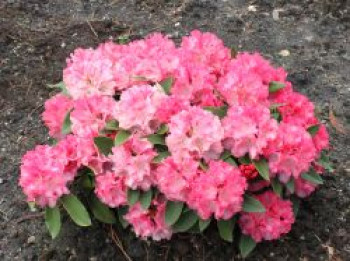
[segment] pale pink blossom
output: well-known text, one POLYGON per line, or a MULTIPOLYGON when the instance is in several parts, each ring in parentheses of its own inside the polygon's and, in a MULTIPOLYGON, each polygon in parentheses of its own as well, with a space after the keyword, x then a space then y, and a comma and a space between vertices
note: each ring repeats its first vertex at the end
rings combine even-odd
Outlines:
POLYGON ((42 118, 46 126, 48 127, 50 136, 58 139, 63 137, 62 130, 63 123, 65 118, 67 114, 71 109, 73 105, 72 101, 69 97, 62 94, 57 94, 52 97, 45 102, 45 109, 42 115, 42 118))
POLYGON ((255 196, 265 207, 266 211, 262 213, 249 212, 243 212, 240 217, 238 222, 241 228, 243 234, 251 236, 256 242, 260 242, 263 240, 272 240, 277 239, 281 236, 287 233, 291 230, 291 227, 295 220, 293 215, 292 204, 289 200, 283 200, 271 191, 266 191, 265 193, 255 196))
POLYGON ((104 96, 90 96, 92 97, 78 99, 74 103, 74 108, 71 113, 70 117, 72 124, 72 133, 80 137, 86 137, 91 138, 99 135, 99 131, 100 131, 104 128, 107 121, 114 119, 117 105, 113 98, 104 96))
POLYGON ((80 48, 75 50, 69 59, 67 59, 67 66, 63 72, 63 80, 70 95, 75 99, 97 95, 102 95, 113 96, 115 92, 116 82, 114 81, 113 68, 113 64, 111 60, 98 50, 88 49, 82 49, 80 48))
POLYGON ((116 173, 111 171, 108 171, 104 173, 97 174, 95 180, 95 192, 98 198, 104 203, 110 207, 114 208, 123 205, 127 204, 127 187, 124 181, 124 177, 123 177, 116 173))
POLYGON ((157 120, 155 116, 157 111, 163 100, 166 96, 163 92, 156 88, 148 85, 143 85, 141 86, 134 86, 126 90, 122 93, 116 109, 117 120, 119 121, 119 126, 123 129, 131 129, 139 131, 145 134, 150 134, 154 131, 152 123, 157 120))
POLYGON ((276 138, 278 129, 278 125, 276 121, 270 117, 270 111, 266 107, 255 105, 257 106, 234 106, 230 108, 227 115, 222 121, 225 132, 225 139, 224 144, 225 148, 230 150, 235 157, 241 157, 248 153, 250 158, 254 159, 258 157, 268 145, 268 143, 276 138))
POLYGON ((219 118, 210 112, 195 106, 187 110, 182 111, 172 117, 169 124, 169 134, 166 139, 166 143, 168 146, 169 150, 174 157, 176 162, 187 155, 193 155, 198 157, 202 157, 206 153, 210 151, 212 146, 223 139, 224 132, 219 118))
POLYGON ((56 204, 58 199, 65 194, 69 194, 68 183, 72 181, 77 171, 77 166, 75 163, 73 167, 69 166, 70 160, 66 158, 67 154, 60 154, 61 150, 59 150, 55 147, 51 147, 46 145, 39 145, 33 150, 26 153, 22 158, 21 171, 19 182, 29 202, 32 201, 43 207, 49 206, 53 208, 56 204))
POLYGON ((210 161, 208 170, 199 173, 198 177, 196 177, 191 185, 191 190, 187 202, 190 208, 195 209, 200 217, 203 219, 208 219, 213 213, 216 219, 228 219, 242 210, 243 196, 247 187, 246 179, 242 175, 239 169, 221 161, 210 161))

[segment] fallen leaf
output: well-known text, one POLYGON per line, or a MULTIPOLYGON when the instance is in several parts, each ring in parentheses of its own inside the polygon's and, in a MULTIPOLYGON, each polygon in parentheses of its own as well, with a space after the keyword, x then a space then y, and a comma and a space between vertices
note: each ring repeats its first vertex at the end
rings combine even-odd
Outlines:
POLYGON ((331 124, 338 132, 343 134, 347 134, 348 131, 347 130, 341 122, 339 122, 339 121, 334 114, 334 113, 330 108, 329 113, 329 119, 331 124))

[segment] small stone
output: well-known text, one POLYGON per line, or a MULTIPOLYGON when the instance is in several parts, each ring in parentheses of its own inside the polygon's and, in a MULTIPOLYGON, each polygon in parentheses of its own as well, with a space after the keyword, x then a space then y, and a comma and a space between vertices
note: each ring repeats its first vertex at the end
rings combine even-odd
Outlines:
POLYGON ((303 234, 301 237, 300 235, 300 240, 305 240, 305 236, 303 234))
POLYGON ((280 17, 279 16, 279 12, 283 11, 280 9, 274 9, 272 12, 272 16, 273 20, 278 21, 280 17))
POLYGON ((89 260, 92 261, 97 261, 99 259, 96 257, 90 257, 89 260))
POLYGON ((252 5, 248 6, 248 11, 252 12, 256 12, 257 10, 256 6, 255 5, 252 5))
POLYGON ((176 27, 180 26, 180 22, 178 22, 173 25, 176 27))
POLYGON ((279 52, 279 55, 283 57, 287 57, 290 56, 290 51, 286 49, 282 50, 279 52))
POLYGON ((4 183, 4 179, 0 178, 0 184, 3 184, 4 183))
POLYGON ((61 43, 61 48, 65 48, 66 47, 66 43, 64 42, 61 43))
POLYGON ((35 236, 31 236, 27 239, 27 243, 30 244, 34 244, 36 239, 35 236))

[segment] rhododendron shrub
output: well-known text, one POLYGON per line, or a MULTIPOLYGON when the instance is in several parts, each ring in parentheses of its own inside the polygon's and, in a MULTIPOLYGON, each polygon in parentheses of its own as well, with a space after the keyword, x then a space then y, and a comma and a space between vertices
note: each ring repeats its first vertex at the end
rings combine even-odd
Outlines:
POLYGON ((227 241, 232 241, 235 223, 241 232, 239 244, 242 256, 246 256, 259 241, 277 239, 289 232, 295 220, 297 198, 307 197, 323 182, 322 173, 330 168, 327 158, 328 134, 324 125, 316 118, 313 103, 306 97, 294 90, 283 68, 275 68, 259 54, 240 53, 235 57, 214 34, 195 31, 184 38, 178 47, 165 36, 157 33, 128 44, 104 43, 94 49, 77 49, 67 60, 67 66, 63 72, 63 82, 56 85, 62 91, 46 101, 43 120, 56 144, 51 146, 41 144, 23 156, 19 183, 29 203, 45 208, 46 224, 52 236, 56 238, 61 226, 60 210, 65 209, 74 222, 82 227, 91 225, 90 212, 97 220, 112 224, 119 220, 124 227, 130 226, 138 237, 155 240, 170 239, 172 234, 187 231, 202 232, 211 224, 216 223, 220 236, 227 241), (85 203, 78 199, 76 192, 85 203))

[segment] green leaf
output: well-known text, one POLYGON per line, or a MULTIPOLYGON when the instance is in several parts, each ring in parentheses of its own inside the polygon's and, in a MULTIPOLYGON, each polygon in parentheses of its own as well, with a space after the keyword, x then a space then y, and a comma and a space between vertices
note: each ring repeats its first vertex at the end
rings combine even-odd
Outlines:
POLYGON ((220 237, 224 240, 229 242, 233 242, 233 232, 235 224, 235 218, 232 218, 228 220, 219 220, 217 221, 217 225, 220 237))
POLYGON ((269 166, 266 160, 266 159, 261 158, 263 159, 257 160, 253 160, 253 163, 255 167, 258 171, 261 177, 266 180, 268 181, 270 180, 269 167, 269 166))
POLYGON ((269 92, 272 93, 276 92, 284 88, 285 86, 285 84, 280 82, 275 81, 271 81, 269 85, 269 92))
POLYGON ((204 171, 208 170, 208 168, 209 168, 207 164, 204 160, 200 160, 199 163, 199 167, 204 171))
POLYGON ((222 160, 224 160, 232 156, 230 151, 226 150, 225 150, 221 153, 220 158, 222 160))
POLYGON ((157 134, 163 135, 167 133, 169 131, 169 127, 165 124, 161 124, 163 125, 160 125, 159 130, 158 128, 157 134))
POLYGON ((321 155, 318 161, 318 163, 328 171, 331 172, 335 171, 334 170, 331 163, 328 155, 327 155, 325 150, 321 152, 321 155))
POLYGON ((113 211, 94 196, 91 199, 90 207, 96 219, 102 222, 109 224, 115 224, 116 222, 116 218, 113 211))
POLYGON ((230 158, 226 158, 224 161, 235 167, 237 167, 238 166, 236 162, 233 158, 234 157, 228 157, 230 158))
POLYGON ((203 109, 209 111, 220 118, 224 118, 227 114, 228 106, 224 105, 219 107, 213 106, 207 106, 203 107, 203 109))
POLYGON ((139 190, 135 190, 129 189, 127 192, 127 200, 130 206, 132 206, 138 202, 140 197, 140 192, 139 190))
POLYGON ((79 199, 75 196, 71 194, 70 195, 66 195, 62 197, 61 201, 62 201, 63 206, 71 218, 77 225, 82 226, 90 226, 91 224, 91 220, 89 214, 86 209, 85 207, 79 199))
POLYGON ((83 175, 81 178, 81 183, 82 187, 88 190, 90 190, 94 189, 95 186, 94 181, 89 175, 83 175))
POLYGON ((243 211, 248 212, 264 212, 266 211, 265 208, 261 202, 257 199, 253 197, 248 195, 244 195, 243 210, 243 211))
POLYGON ((62 80, 61 82, 54 84, 48 84, 46 85, 50 88, 57 88, 61 90, 62 94, 67 95, 68 97, 69 93, 66 87, 64 82, 62 80))
POLYGON ((271 112, 271 114, 272 118, 276 120, 278 122, 282 121, 281 120, 281 114, 279 112, 275 111, 273 112, 271 112))
POLYGON ((173 225, 179 218, 181 214, 184 204, 183 202, 171 201, 167 201, 165 213, 165 221, 168 226, 173 225))
POLYGON ((119 207, 117 211, 118 211, 118 218, 120 223, 124 229, 128 227, 129 223, 124 219, 124 215, 128 212, 128 208, 126 207, 119 207))
POLYGON ((191 211, 184 212, 181 214, 179 218, 176 222, 172 227, 172 229, 176 232, 185 232, 187 231, 195 225, 198 220, 198 216, 197 215, 194 211, 190 210, 191 211))
POLYGON ((313 170, 308 171, 310 172, 304 173, 300 176, 303 178, 303 179, 308 181, 312 183, 312 184, 319 185, 323 184, 323 180, 321 176, 313 170))
POLYGON ((295 190, 295 183, 293 178, 290 178, 288 182, 286 183, 286 187, 289 192, 293 194, 295 190))
POLYGON ((239 246, 240 252, 243 258, 245 258, 253 251, 256 246, 256 242, 249 236, 242 234, 239 242, 239 246))
POLYGON ((320 127, 320 126, 318 123, 317 125, 313 125, 308 128, 307 130, 310 134, 313 138, 317 133, 320 127))
POLYGON ((117 134, 114 140, 114 144, 115 146, 119 146, 126 142, 131 135, 131 133, 129 131, 120 129, 117 134))
POLYGON ((150 207, 152 201, 152 197, 153 193, 152 194, 152 189, 148 189, 150 190, 143 192, 140 196, 139 201, 142 207, 146 210, 150 207))
POLYGON ((245 156, 238 159, 238 161, 242 164, 248 165, 251 164, 251 161, 248 155, 245 155, 245 156))
POLYGON ((170 94, 170 91, 172 86, 174 82, 174 78, 173 77, 169 77, 165 79, 160 82, 159 83, 163 89, 166 94, 170 94))
POLYGON ((200 232, 203 232, 210 224, 211 223, 211 219, 210 218, 206 220, 199 219, 198 223, 200 232))
POLYGON ((162 152, 158 152, 158 154, 155 158, 154 156, 152 163, 156 163, 157 164, 161 162, 166 158, 171 155, 169 151, 166 151, 162 152))
POLYGON ((273 103, 275 104, 271 104, 269 108, 271 108, 269 109, 273 111, 276 110, 278 108, 286 105, 286 103, 273 103))
POLYGON ((296 198, 297 197, 293 197, 292 196, 291 201, 293 205, 293 210, 295 219, 296 218, 299 212, 300 206, 300 199, 296 198))
POLYGON ((105 127, 106 130, 117 130, 119 129, 119 125, 118 121, 114 120, 109 120, 111 121, 107 121, 105 127))
POLYGON ((283 189, 283 187, 281 183, 276 179, 273 179, 272 178, 271 183, 273 190, 275 193, 276 194, 281 197, 283 189))
POLYGON ((56 238, 60 231, 61 227, 61 220, 60 211, 58 207, 59 206, 56 206, 52 208, 48 207, 45 208, 45 222, 46 226, 48 229, 52 238, 52 239, 56 238))
POLYGON ((147 140, 153 144, 154 145, 166 145, 165 141, 165 137, 164 135, 156 134, 152 134, 147 136, 147 140))
POLYGON ((71 133, 71 127, 72 123, 70 119, 71 109, 70 112, 69 110, 65 116, 62 126, 61 132, 63 135, 67 135, 67 134, 71 133))
POLYGON ((113 140, 107 137, 101 136, 94 138, 94 142, 98 149, 100 153, 106 156, 110 154, 112 151, 113 144, 113 140))

